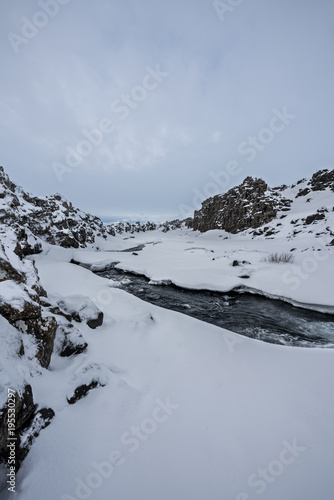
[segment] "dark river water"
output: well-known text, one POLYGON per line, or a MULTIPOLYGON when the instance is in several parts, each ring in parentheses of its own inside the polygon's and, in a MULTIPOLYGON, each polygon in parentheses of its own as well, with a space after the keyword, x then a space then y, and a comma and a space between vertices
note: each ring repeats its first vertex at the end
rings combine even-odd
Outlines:
POLYGON ((158 285, 150 283, 150 280, 145 277, 122 271, 115 267, 105 271, 95 272, 99 275, 119 282, 120 288, 152 304, 179 312, 243 335, 271 343, 293 346, 312 347, 334 347, 334 315, 325 314, 295 307, 280 300, 272 300, 261 296, 248 293, 226 293, 206 291, 195 291, 177 287, 171 284, 158 285))

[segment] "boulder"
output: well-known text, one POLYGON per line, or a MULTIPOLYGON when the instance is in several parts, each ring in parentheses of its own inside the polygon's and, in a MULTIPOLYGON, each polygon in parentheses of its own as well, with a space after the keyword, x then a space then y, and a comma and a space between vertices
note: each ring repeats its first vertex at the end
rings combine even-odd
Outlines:
POLYGON ((60 308, 70 315, 73 320, 79 322, 86 322, 90 328, 94 329, 103 324, 103 313, 95 304, 91 299, 82 295, 76 294, 68 296, 56 298, 57 303, 60 308))
POLYGON ((87 344, 79 330, 70 323, 65 323, 60 325, 59 325, 57 329, 54 348, 56 353, 63 357, 71 357, 69 356, 80 354, 86 350, 87 344))

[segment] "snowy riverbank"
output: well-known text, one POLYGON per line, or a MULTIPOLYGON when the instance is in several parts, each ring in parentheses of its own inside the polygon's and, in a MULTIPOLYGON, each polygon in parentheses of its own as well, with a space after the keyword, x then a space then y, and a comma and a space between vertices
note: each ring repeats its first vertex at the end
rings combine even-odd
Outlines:
MULTIPOLYGON (((104 313, 104 324, 94 331, 82 323, 76 324, 88 345, 87 352, 72 358, 61 358, 54 353, 49 370, 42 369, 40 375, 29 378, 37 404, 54 408, 56 416, 36 441, 17 476, 17 500, 44 500, 46 493, 49 499, 131 500, 137 498, 169 500, 173 498, 251 500, 262 494, 268 500, 294 498, 331 500, 334 483, 331 467, 334 450, 332 388, 334 372, 334 352, 330 350, 280 347, 245 338, 180 314, 158 308, 113 287, 109 281, 68 262, 73 257, 92 263, 120 260, 122 267, 146 273, 156 280, 170 278, 188 285, 234 286, 242 268, 230 266, 233 260, 249 260, 252 271, 251 284, 258 279, 262 287, 277 287, 286 265, 261 264, 261 258, 274 249, 272 241, 262 246, 255 242, 236 245, 232 240, 224 240, 215 232, 203 236, 178 232, 172 235, 141 235, 135 239, 110 241, 119 249, 160 239, 162 243, 148 244, 138 255, 66 250, 52 247, 48 253, 37 257, 36 262, 41 281, 49 294, 71 295, 80 294, 91 298, 104 313), (76 387, 96 379, 100 385, 74 405, 69 405, 67 399, 76 387), (273 274, 274 285, 264 278, 273 274), (202 273, 214 265, 205 279, 202 273)), ((325 296, 298 289, 295 294, 323 304, 325 296)), ((297 263, 302 254, 302 243, 296 253, 297 263)), ((275 241, 275 250, 285 249, 275 241)), ((307 281, 317 280, 314 273, 307 281)), ((322 274, 325 262, 318 266, 322 274)), ((4 500, 12 497, 5 493, 4 500)))
POLYGON ((158 232, 142 233, 125 240, 119 236, 109 243, 108 251, 92 252, 85 250, 77 250, 72 254, 75 261, 91 265, 96 269, 102 269, 113 262, 118 262, 117 267, 144 275, 154 281, 169 280, 176 285, 188 288, 213 290, 225 292, 241 287, 272 298, 280 298, 298 306, 333 313, 334 309, 334 295, 332 287, 334 280, 334 247, 328 246, 329 238, 310 239, 307 235, 288 242, 284 239, 251 239, 247 237, 229 235, 222 231, 215 230, 202 234, 188 230, 178 230, 165 233, 158 232), (294 262, 278 264, 267 262, 266 259, 274 252, 291 254, 294 262), (125 249, 138 246, 145 245, 144 250, 133 252, 121 252, 125 249))

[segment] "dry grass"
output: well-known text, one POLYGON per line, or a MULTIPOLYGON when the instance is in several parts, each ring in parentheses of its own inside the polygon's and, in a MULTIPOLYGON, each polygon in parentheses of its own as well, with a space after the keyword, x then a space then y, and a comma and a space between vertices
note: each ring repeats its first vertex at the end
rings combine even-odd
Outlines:
POLYGON ((281 253, 275 252, 266 257, 262 260, 265 262, 274 263, 293 263, 294 259, 294 258, 293 254, 289 253, 281 253))

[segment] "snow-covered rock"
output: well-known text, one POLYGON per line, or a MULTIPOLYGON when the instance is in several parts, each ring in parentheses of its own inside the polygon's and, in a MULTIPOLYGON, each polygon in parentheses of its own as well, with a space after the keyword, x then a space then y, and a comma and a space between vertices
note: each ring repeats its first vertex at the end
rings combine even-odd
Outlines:
POLYGON ((86 322, 90 328, 94 329, 102 325, 103 321, 103 313, 90 298, 77 294, 64 297, 55 297, 55 300, 60 308, 70 315, 72 319, 78 322, 86 322))
MULTIPOLYGON (((59 354, 59 356, 66 357, 83 353, 87 349, 87 344, 84 339, 80 331, 71 323, 65 321, 65 322, 59 324, 57 330, 55 338, 54 349, 55 353, 59 354)), ((61 321, 58 319, 58 323, 61 321)))
POLYGON ((17 238, 17 245, 16 254, 27 255, 41 251, 41 240, 49 243, 59 245, 66 248, 72 247, 76 248, 84 247, 88 244, 93 244, 97 236, 106 237, 106 230, 104 225, 98 217, 90 215, 76 208, 59 194, 37 197, 25 192, 22 188, 15 185, 4 171, 3 167, 0 167, 0 224, 10 225, 15 231, 17 238))
POLYGON ((159 230, 165 233, 168 231, 177 229, 186 228, 191 228, 193 225, 193 218, 188 218, 183 220, 176 219, 171 221, 166 221, 162 223, 155 223, 150 221, 146 222, 140 222, 138 221, 134 223, 126 222, 109 223, 106 226, 108 234, 115 236, 117 234, 121 234, 125 233, 134 234, 143 232, 159 230))
POLYGON ((203 232, 215 229, 220 229, 235 234, 249 230, 249 234, 270 238, 280 234, 285 227, 287 222, 290 226, 287 237, 293 238, 310 225, 309 231, 315 233, 328 234, 334 236, 333 218, 330 214, 334 209, 334 170, 321 170, 314 174, 311 179, 302 179, 292 186, 283 185, 272 189, 261 179, 254 179, 248 176, 241 185, 231 189, 227 193, 214 196, 204 201, 200 210, 194 212, 194 229, 203 232))

